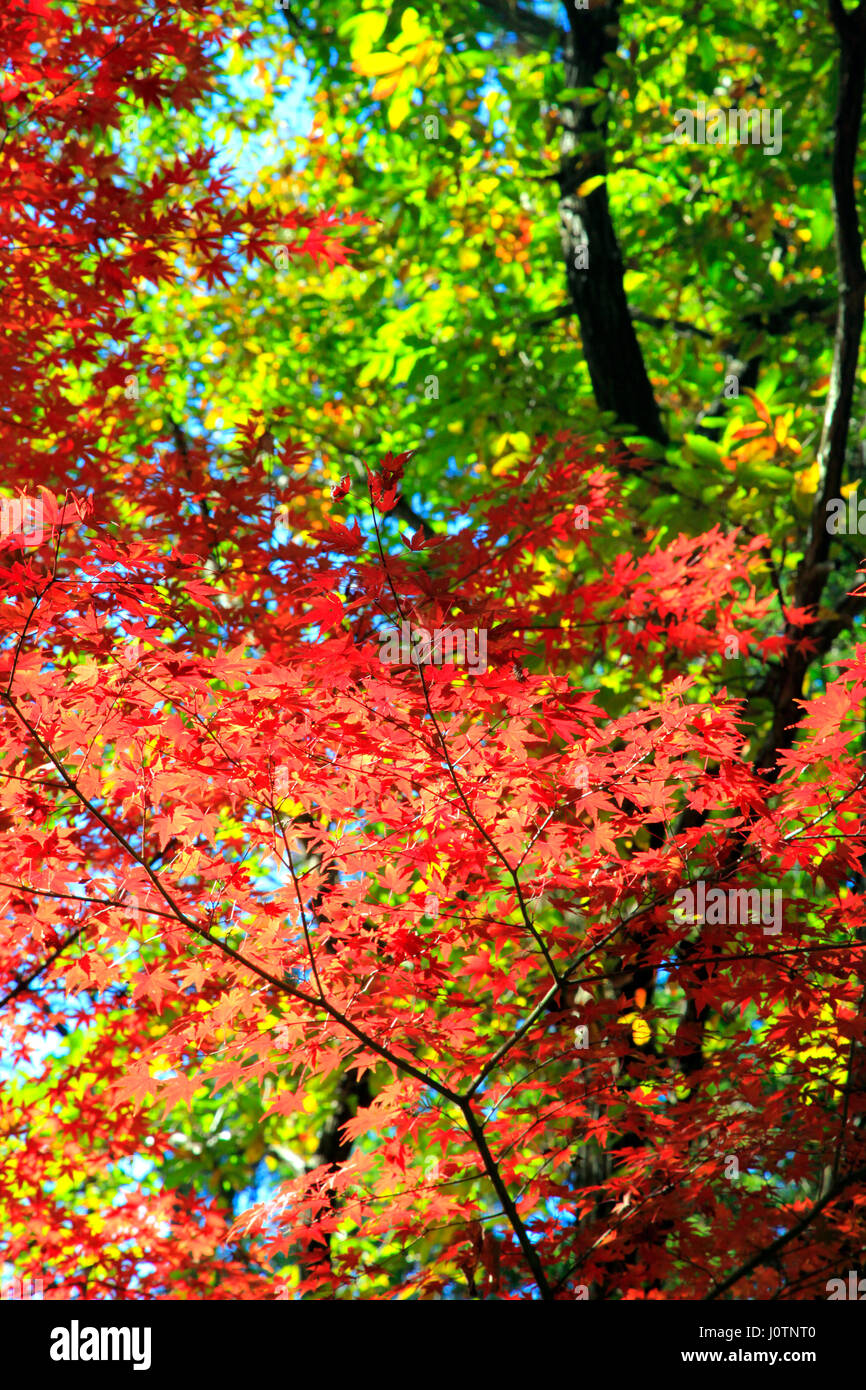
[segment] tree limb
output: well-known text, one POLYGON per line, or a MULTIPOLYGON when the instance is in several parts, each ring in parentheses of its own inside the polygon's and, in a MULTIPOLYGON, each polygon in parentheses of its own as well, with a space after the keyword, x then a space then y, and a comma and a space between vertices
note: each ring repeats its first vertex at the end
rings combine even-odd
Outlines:
MULTIPOLYGON (((582 344, 597 406, 603 411, 612 411, 623 424, 629 424, 644 436, 665 444, 667 438, 630 313, 624 286, 624 266, 609 207, 607 191, 606 123, 593 124, 593 106, 571 105, 562 143, 559 181, 561 238, 569 293, 580 322, 582 344), (585 195, 579 192, 584 182, 598 175, 604 180, 585 195), (582 264, 581 249, 586 248, 586 264, 582 264)), ((603 68, 605 57, 616 49, 620 0, 612 0, 591 10, 577 10, 573 0, 565 0, 570 30, 565 62, 565 85, 570 88, 590 88, 603 68)))
POLYGON ((760 1265, 768 1263, 783 1249, 809 1226, 818 1214, 848 1187, 857 1182, 866 1180, 866 1168, 861 1168, 845 1176, 828 1191, 795 1226, 759 1251, 719 1284, 714 1286, 702 1301, 711 1301, 715 1299, 760 1265))
MULTIPOLYGON (((826 563, 833 542, 826 525, 828 503, 840 495, 863 327, 866 284, 854 182, 866 78, 866 3, 862 0, 854 12, 845 12, 839 0, 829 0, 831 17, 839 35, 839 87, 834 125, 835 135, 832 168, 832 182, 838 287, 837 317, 832 368, 818 457, 822 481, 812 518, 810 539, 797 574, 794 607, 814 610, 818 606, 830 571, 826 563)), ((775 778, 779 753, 792 745, 805 673, 813 657, 802 650, 801 639, 810 634, 801 627, 789 627, 785 634, 792 642, 776 683, 773 727, 759 757, 759 766, 775 778)))

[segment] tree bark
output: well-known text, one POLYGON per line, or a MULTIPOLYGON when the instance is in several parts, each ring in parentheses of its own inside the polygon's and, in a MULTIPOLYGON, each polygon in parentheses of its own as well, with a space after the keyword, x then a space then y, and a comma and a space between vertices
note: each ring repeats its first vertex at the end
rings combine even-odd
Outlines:
MULTIPOLYGON (((621 423, 633 426, 637 433, 662 443, 667 440, 624 290, 624 267, 611 216, 606 181, 581 196, 579 189, 588 179, 608 174, 605 141, 608 120, 593 124, 594 105, 584 106, 575 100, 568 109, 561 149, 559 210, 568 289, 579 320, 582 344, 598 409, 613 412, 621 423)), ((620 0, 588 10, 578 9, 572 0, 565 0, 569 26, 565 62, 565 79, 567 88, 592 88, 604 66, 604 57, 616 48, 620 0)))

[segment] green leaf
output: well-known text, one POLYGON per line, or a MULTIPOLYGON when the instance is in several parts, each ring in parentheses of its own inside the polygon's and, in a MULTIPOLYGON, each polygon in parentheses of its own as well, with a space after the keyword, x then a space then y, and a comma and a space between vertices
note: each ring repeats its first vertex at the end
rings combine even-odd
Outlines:
POLYGON ((687 432, 684 436, 684 441, 688 451, 697 461, 715 466, 721 464, 721 455, 718 445, 703 435, 687 432))

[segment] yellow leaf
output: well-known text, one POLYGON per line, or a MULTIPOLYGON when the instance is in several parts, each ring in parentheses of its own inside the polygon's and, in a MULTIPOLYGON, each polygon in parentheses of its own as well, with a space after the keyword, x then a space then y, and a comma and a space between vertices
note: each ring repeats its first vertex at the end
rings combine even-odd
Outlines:
POLYGON ((410 110, 410 101, 407 93, 398 93, 390 103, 388 110, 388 123, 391 129, 395 130, 400 126, 410 110))
POLYGON ((400 83, 402 72, 395 75, 391 75, 380 78, 375 84, 372 93, 373 100, 381 101, 386 99, 396 91, 400 83))
POLYGON ((528 434, 522 431, 510 433, 509 438, 516 452, 527 455, 531 452, 531 441, 528 434))
POLYGON ((387 52, 369 53, 358 59, 353 64, 354 70, 363 76, 374 76, 401 71, 407 65, 405 56, 387 52))
POLYGON ((632 1024, 632 1038, 635 1044, 642 1046, 648 1043, 651 1037, 651 1029, 647 1022, 643 1018, 637 1017, 632 1024))
POLYGON ((579 185, 577 192, 577 197, 586 197, 602 184, 603 184, 606 178, 602 175, 597 175, 589 178, 579 185))
POLYGON ((353 23, 353 36, 351 44, 351 51, 354 58, 359 53, 370 52, 381 37, 386 27, 388 15, 386 11, 366 11, 356 18, 353 23))
POLYGON ((810 466, 799 471, 795 476, 795 490, 802 496, 814 495, 817 491, 820 480, 821 472, 819 463, 816 461, 810 466))
POLYGON ((401 42, 405 44, 412 43, 417 43, 422 39, 427 36, 425 32, 420 26, 418 12, 413 8, 408 8, 403 14, 401 22, 401 42))

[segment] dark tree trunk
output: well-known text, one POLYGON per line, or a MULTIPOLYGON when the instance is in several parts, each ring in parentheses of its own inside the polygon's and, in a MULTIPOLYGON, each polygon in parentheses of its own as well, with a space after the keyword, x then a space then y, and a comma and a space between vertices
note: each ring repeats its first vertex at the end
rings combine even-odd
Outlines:
MULTIPOLYGON (((606 182, 581 196, 577 190, 591 177, 607 175, 605 139, 607 122, 593 125, 594 105, 584 106, 575 101, 570 108, 562 144, 560 219, 569 293, 579 320, 584 352, 597 405, 601 410, 614 412, 620 422, 632 426, 638 433, 663 443, 666 436, 629 309, 624 287, 624 267, 609 209, 606 182)), ((617 42, 619 1, 589 10, 577 9, 572 0, 566 0, 569 28, 565 64, 565 85, 570 88, 592 88, 603 68, 605 55, 614 51, 617 42)))

